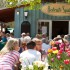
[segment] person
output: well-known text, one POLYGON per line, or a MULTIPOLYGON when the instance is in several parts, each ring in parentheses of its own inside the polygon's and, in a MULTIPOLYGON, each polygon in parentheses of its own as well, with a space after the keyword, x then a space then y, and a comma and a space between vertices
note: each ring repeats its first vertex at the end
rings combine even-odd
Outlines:
POLYGON ((23 42, 22 45, 22 51, 28 50, 27 49, 27 47, 26 42, 23 42))
POLYGON ((26 36, 30 36, 30 33, 26 33, 26 36))
POLYGON ((12 38, 9 33, 6 33, 7 42, 10 38, 12 38))
POLYGON ((42 35, 42 40, 46 39, 47 42, 48 38, 46 34, 44 32, 42 35))
POLYGON ((3 31, 2 33, 2 42, 6 43, 7 41, 6 35, 3 31))
POLYGON ((26 37, 26 33, 22 33, 21 35, 20 42, 21 40, 21 44, 24 40, 25 35, 26 37))
POLYGON ((20 54, 20 60, 22 67, 22 68, 28 66, 28 65, 32 65, 32 63, 36 60, 41 60, 41 53, 40 52, 36 50, 36 43, 32 41, 31 40, 28 44, 27 42, 27 49, 29 49, 25 51, 20 54))
POLYGON ((42 40, 38 39, 32 39, 32 41, 36 43, 36 49, 37 51, 41 51, 42 49, 42 40))
POLYGON ((52 47, 48 44, 50 43, 44 39, 43 41, 42 39, 43 44, 42 42, 42 50, 45 50, 43 51, 48 52, 48 48, 49 49, 52 47))
POLYGON ((4 47, 0 52, 0 70, 13 70, 14 65, 18 63, 19 59, 19 55, 18 51, 19 49, 18 44, 18 40, 13 38, 12 38, 10 39, 9 39, 4 47))
POLYGON ((38 39, 41 39, 41 35, 40 34, 36 34, 36 36, 31 40, 35 40, 34 41, 38 39))
POLYGON ((23 42, 27 43, 26 44, 30 42, 31 41, 31 37, 29 36, 25 36, 23 40, 23 42))
POLYGON ((10 34, 10 30, 9 32, 7 28, 5 28, 5 34, 8 33, 10 34))

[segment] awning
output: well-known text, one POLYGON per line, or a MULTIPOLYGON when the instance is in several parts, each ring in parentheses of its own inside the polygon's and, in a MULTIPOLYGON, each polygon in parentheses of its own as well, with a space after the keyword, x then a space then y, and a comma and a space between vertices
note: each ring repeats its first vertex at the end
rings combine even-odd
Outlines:
POLYGON ((14 18, 15 8, 6 8, 8 9, 4 9, 0 10, 0 22, 5 22, 5 23, 9 22, 14 21, 14 18))

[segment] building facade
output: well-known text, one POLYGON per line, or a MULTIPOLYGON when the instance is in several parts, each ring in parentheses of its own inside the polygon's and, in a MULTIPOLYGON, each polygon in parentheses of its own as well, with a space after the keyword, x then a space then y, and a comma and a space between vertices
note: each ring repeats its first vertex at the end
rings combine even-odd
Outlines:
POLYGON ((29 32, 32 38, 33 36, 34 38, 37 33, 43 34, 41 33, 46 33, 49 39, 51 39, 57 35, 65 34, 63 35, 68 34, 70 34, 70 5, 67 7, 69 7, 68 12, 69 15, 65 16, 61 13, 59 13, 59 11, 57 12, 60 14, 62 14, 60 15, 55 15, 58 14, 55 12, 57 10, 54 11, 53 9, 52 12, 53 10, 55 14, 56 13, 56 14, 52 15, 47 13, 45 13, 40 10, 30 10, 26 11, 28 12, 28 14, 26 17, 24 14, 25 11, 23 7, 19 8, 18 7, 15 11, 15 27, 14 31, 15 37, 20 37, 22 32, 29 32))

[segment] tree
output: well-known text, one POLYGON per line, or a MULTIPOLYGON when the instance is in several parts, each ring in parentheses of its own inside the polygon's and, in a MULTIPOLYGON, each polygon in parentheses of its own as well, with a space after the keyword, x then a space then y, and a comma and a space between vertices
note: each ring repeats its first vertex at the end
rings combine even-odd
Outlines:
POLYGON ((70 0, 67 0, 68 3, 70 3, 70 0))
POLYGON ((30 5, 25 8, 26 9, 31 9, 29 10, 35 9, 39 9, 41 5, 41 0, 6 0, 7 4, 6 2, 6 6, 10 8, 13 7, 19 7, 21 5, 26 5, 24 6, 28 5, 30 5))

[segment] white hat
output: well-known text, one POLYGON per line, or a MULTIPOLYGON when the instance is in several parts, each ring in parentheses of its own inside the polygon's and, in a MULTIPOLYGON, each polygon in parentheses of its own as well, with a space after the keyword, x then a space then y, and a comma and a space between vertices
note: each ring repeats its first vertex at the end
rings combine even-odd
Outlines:
POLYGON ((61 36, 59 35, 57 35, 57 38, 61 38, 61 36))
POLYGON ((27 35, 24 33, 20 34, 23 35, 27 35))

